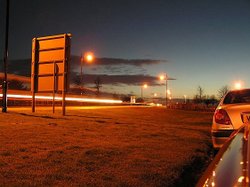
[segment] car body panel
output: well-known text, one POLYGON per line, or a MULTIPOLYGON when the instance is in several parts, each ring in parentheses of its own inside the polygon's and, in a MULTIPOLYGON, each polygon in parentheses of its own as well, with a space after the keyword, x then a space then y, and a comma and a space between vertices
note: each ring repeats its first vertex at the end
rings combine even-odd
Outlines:
POLYGON ((250 104, 229 104, 231 105, 226 105, 224 108, 227 112, 230 118, 232 125, 234 129, 237 129, 243 125, 243 123, 241 117, 241 113, 245 112, 249 112, 250 110, 250 104))
POLYGON ((236 132, 230 137, 229 141, 227 141, 219 151, 211 163, 198 182, 196 186, 249 186, 249 180, 250 166, 249 161, 250 163, 249 155, 250 157, 250 136, 249 129, 250 129, 249 125, 243 126, 236 132))
POLYGON ((231 123, 229 124, 221 124, 216 122, 215 119, 215 115, 213 116, 213 120, 212 124, 211 133, 213 145, 214 148, 219 148, 228 140, 231 133, 238 130, 243 124, 241 116, 242 113, 245 113, 250 112, 250 105, 249 101, 250 95, 250 89, 245 89, 241 90, 237 90, 229 91, 221 100, 216 110, 222 110, 226 111, 231 123), (242 103, 244 102, 242 101, 238 103, 235 103, 235 100, 233 100, 233 96, 237 96, 237 94, 241 96, 241 93, 245 97, 247 97, 246 103, 242 103), (232 96, 231 101, 233 102, 230 102, 229 96, 232 96), (222 135, 224 134, 225 136, 222 135))

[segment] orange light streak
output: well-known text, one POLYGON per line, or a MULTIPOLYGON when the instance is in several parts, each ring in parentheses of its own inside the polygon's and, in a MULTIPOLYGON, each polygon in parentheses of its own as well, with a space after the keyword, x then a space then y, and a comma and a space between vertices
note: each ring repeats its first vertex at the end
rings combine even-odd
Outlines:
MULTIPOLYGON (((66 101, 70 101, 83 102, 88 102, 101 103, 105 103, 118 104, 123 102, 120 100, 104 99, 98 99, 88 98, 66 97, 66 101)), ((32 96, 30 95, 22 95, 12 94, 8 94, 7 97, 10 98, 15 98, 28 99, 32 99, 32 96)), ((53 97, 51 96, 35 96, 36 99, 53 100, 53 97)), ((62 100, 62 97, 55 97, 55 100, 62 100)), ((2 97, 2 94, 0 94, 0 97, 2 97)))

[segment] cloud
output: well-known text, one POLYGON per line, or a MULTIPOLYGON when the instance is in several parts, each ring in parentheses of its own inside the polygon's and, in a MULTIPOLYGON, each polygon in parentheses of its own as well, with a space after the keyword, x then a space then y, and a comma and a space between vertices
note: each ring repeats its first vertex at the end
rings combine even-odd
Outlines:
POLYGON ((114 65, 98 66, 92 65, 94 66, 88 67, 90 68, 88 72, 90 74, 96 74, 97 71, 97 73, 106 74, 110 74, 114 75, 121 74, 131 75, 136 74, 147 74, 147 70, 144 68, 140 66, 132 66, 124 65, 118 64, 120 65, 114 65))
MULTIPOLYGON (((97 66, 113 66, 120 65, 135 66, 139 67, 146 65, 153 65, 161 63, 165 63, 168 61, 166 60, 147 59, 131 59, 113 58, 109 58, 103 57, 105 58, 95 58, 94 62, 93 64, 97 66)), ((71 64, 74 66, 79 66, 80 64, 80 57, 78 56, 72 56, 71 59, 71 64)))
MULTIPOLYGON (((165 63, 168 61, 164 60, 140 59, 133 59, 127 60, 129 59, 113 58, 98 58, 91 64, 84 64, 84 72, 90 74, 109 74, 113 75, 120 74, 126 74, 130 75, 139 74, 143 75, 144 74, 148 74, 146 65, 156 65, 161 63, 165 63)), ((8 65, 8 72, 10 73, 22 75, 26 76, 30 76, 31 70, 31 59, 22 59, 18 60, 9 60, 8 65)), ((70 69, 71 73, 78 72, 80 71, 80 57, 76 56, 72 56, 71 59, 70 65, 70 69)), ((0 71, 3 71, 2 66, 0 66, 0 71)))
POLYGON ((162 62, 168 62, 165 60, 161 60, 145 59, 129 59, 113 58, 98 58, 95 60, 95 64, 100 65, 106 66, 113 65, 127 65, 136 66, 151 65, 158 64, 162 62))
MULTIPOLYGON (((147 75, 114 75, 96 74, 84 74, 83 76, 83 80, 84 84, 93 84, 94 82, 97 78, 98 76, 100 79, 102 84, 108 84, 120 86, 123 85, 137 86, 146 83, 149 85, 154 86, 158 86, 163 84, 164 83, 160 82, 158 77, 147 75)), ((72 81, 75 79, 79 79, 81 78, 77 75, 78 76, 72 77, 72 81)), ((176 79, 170 78, 168 79, 170 80, 174 80, 176 79)))
MULTIPOLYGON (((152 86, 160 85, 165 84, 158 80, 158 77, 148 75, 147 68, 143 65, 154 65, 159 63, 168 62, 164 60, 139 59, 130 60, 115 58, 97 58, 95 62, 86 68, 87 65, 84 65, 83 78, 85 84, 93 84, 97 77, 101 77, 102 84, 109 84, 122 86, 123 85, 140 85, 146 83, 152 86)), ((8 73, 18 74, 19 75, 30 76, 31 59, 23 59, 21 60, 13 60, 9 61, 8 68, 8 73)), ((72 56, 70 65, 71 73, 70 72, 71 82, 75 79, 79 79, 80 57, 72 56)))
MULTIPOLYGON (((84 67, 85 73, 92 74, 97 74, 95 73, 102 74, 113 74, 111 75, 120 74, 126 74, 130 75, 137 74, 147 74, 147 68, 149 68, 145 66, 152 66, 168 62, 167 60, 147 59, 132 59, 112 58, 96 58, 93 63, 89 64, 88 63, 84 63, 84 67)), ((76 56, 72 56, 71 59, 71 71, 74 72, 79 72, 80 70, 80 57, 76 56)))

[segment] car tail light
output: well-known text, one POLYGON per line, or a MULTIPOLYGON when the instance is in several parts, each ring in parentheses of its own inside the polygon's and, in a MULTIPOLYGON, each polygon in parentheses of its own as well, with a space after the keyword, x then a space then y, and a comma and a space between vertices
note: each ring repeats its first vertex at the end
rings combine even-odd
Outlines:
POLYGON ((216 110, 214 116, 216 124, 217 123, 221 124, 230 125, 231 123, 231 121, 226 111, 222 109, 218 109, 220 110, 216 110))

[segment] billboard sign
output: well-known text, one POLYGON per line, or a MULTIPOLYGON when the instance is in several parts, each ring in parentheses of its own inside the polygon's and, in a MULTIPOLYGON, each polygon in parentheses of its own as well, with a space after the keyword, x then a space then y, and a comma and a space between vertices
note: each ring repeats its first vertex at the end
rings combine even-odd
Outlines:
MULTIPOLYGON (((35 38, 32 41, 32 59, 31 76, 31 80, 32 104, 32 111, 35 112, 35 93, 53 93, 53 95, 57 93, 61 93, 63 98, 62 104, 65 111, 65 94, 69 86, 69 66, 70 54, 71 38, 71 34, 61 34, 57 35, 35 38)), ((53 106, 53 112, 54 110, 54 104, 53 106)))

